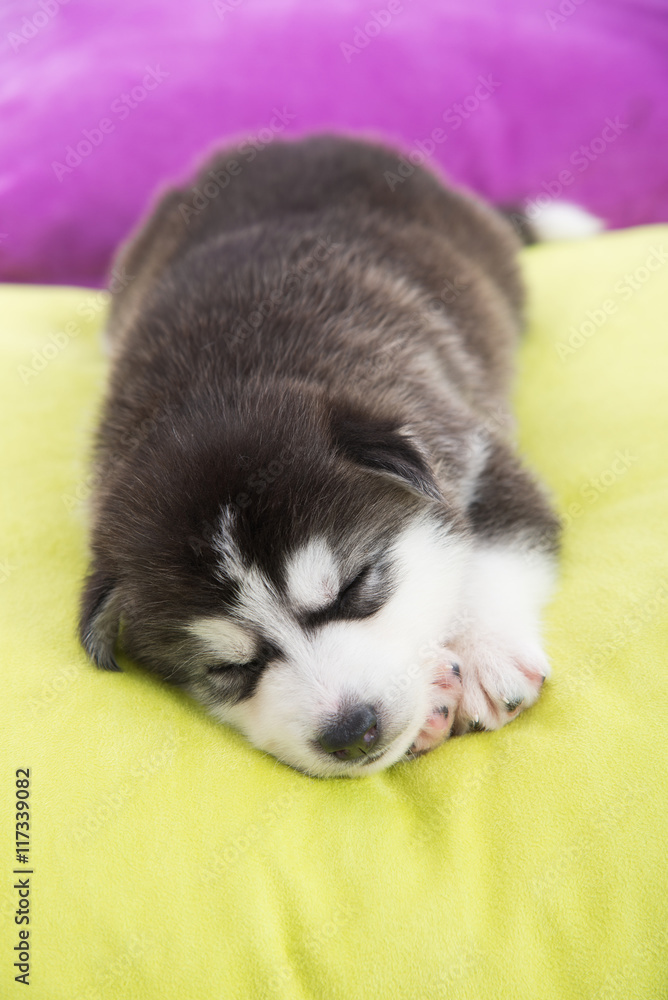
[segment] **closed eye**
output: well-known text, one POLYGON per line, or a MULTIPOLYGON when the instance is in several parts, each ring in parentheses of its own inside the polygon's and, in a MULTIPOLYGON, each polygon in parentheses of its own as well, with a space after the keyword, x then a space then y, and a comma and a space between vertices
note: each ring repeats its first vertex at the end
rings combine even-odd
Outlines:
POLYGON ((245 670, 255 670, 259 669, 263 666, 263 662, 258 656, 257 658, 241 663, 234 662, 226 663, 228 662, 219 663, 209 666, 207 671, 209 675, 221 675, 229 672, 245 670))
POLYGON ((339 593, 334 604, 337 604, 343 601, 346 597, 351 595, 368 577, 372 568, 371 563, 361 569, 339 592, 339 593))
POLYGON ((373 564, 367 564, 342 587, 334 601, 324 608, 308 613, 304 619, 305 626, 317 626, 326 622, 341 619, 365 619, 376 613, 385 602, 391 590, 387 579, 383 580, 382 568, 373 564))
POLYGON ((267 639, 261 639, 258 650, 255 656, 247 661, 237 662, 229 662, 221 661, 208 666, 207 673, 212 676, 222 676, 242 672, 253 674, 258 674, 270 661, 281 657, 281 650, 267 639))

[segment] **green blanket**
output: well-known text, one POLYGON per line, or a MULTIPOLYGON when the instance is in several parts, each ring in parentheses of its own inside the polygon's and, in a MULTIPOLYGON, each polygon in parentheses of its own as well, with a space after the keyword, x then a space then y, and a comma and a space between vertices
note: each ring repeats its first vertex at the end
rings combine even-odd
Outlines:
POLYGON ((0 739, 1 788, 0 997, 30 996, 37 1000, 234 1000, 362 1000, 636 998, 668 997, 668 777, 668 453, 668 227, 606 234, 590 242, 530 248, 523 257, 530 290, 529 331, 522 348, 516 401, 522 449, 556 495, 566 525, 560 584, 545 625, 554 670, 538 704, 501 731, 456 738, 428 756, 365 779, 325 781, 306 777, 255 750, 188 699, 127 662, 124 674, 99 673, 87 663, 75 637, 78 591, 86 563, 87 454, 106 369, 98 335, 106 307, 105 295, 81 289, 9 287, 0 290, 3 461, 0 574, 3 723, 0 739), (16 769, 28 769, 30 829, 29 862, 16 861, 16 769), (30 991, 15 981, 28 941, 30 991), (29 924, 15 923, 16 910, 29 916, 29 924))

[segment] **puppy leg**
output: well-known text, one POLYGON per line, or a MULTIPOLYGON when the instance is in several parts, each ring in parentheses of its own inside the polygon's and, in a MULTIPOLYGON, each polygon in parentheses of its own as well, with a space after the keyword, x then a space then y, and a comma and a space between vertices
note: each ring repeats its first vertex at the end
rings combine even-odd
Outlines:
POLYGON ((476 486, 469 513, 475 534, 475 544, 464 587, 461 619, 448 646, 451 657, 460 665, 462 692, 452 730, 454 734, 477 730, 499 728, 535 702, 550 668, 541 644, 540 621, 542 609, 550 595, 555 575, 558 522, 536 484, 505 445, 495 442, 488 454, 487 461, 476 486))
POLYGON ((537 700, 542 685, 551 670, 542 647, 540 633, 540 611, 549 594, 553 573, 552 561, 542 553, 501 545, 480 546, 473 558, 467 580, 462 630, 449 644, 449 652, 460 666, 462 693, 453 725, 453 733, 460 734, 470 731, 499 728, 537 700))

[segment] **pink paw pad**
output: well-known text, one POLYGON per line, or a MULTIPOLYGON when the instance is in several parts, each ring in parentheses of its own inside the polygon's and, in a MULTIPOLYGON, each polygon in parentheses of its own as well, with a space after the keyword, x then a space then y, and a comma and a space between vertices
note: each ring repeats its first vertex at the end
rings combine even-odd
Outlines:
POLYGON ((457 663, 450 665, 439 673, 438 679, 432 686, 432 709, 417 737, 408 752, 412 756, 421 755, 438 746, 450 736, 461 694, 460 672, 457 663))

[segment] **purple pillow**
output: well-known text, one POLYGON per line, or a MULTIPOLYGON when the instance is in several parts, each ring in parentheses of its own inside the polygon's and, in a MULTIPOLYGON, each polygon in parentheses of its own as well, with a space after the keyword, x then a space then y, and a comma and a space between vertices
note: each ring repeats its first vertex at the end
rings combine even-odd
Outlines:
POLYGON ((398 162, 396 182, 422 157, 452 178, 497 202, 543 203, 560 195, 579 202, 615 227, 667 220, 668 9, 661 0, 545 0, 550 6, 526 0, 399 0, 310 2, 306 0, 218 0, 186 4, 172 0, 98 0, 93 4, 55 0, 27 0, 6 4, 2 10, 0 89, 0 278, 7 280, 98 284, 104 281, 112 254, 164 184, 184 177, 212 146, 233 139, 254 143, 259 152, 268 141, 317 130, 336 129, 382 138, 401 145, 406 158, 398 162))

